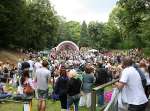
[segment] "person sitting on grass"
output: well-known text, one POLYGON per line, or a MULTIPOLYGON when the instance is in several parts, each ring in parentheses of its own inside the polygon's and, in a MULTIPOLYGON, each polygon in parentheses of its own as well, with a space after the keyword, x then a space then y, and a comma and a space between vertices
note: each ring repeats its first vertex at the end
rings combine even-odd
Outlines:
POLYGON ((0 81, 0 99, 4 99, 12 96, 11 94, 5 91, 4 84, 3 85, 0 81))

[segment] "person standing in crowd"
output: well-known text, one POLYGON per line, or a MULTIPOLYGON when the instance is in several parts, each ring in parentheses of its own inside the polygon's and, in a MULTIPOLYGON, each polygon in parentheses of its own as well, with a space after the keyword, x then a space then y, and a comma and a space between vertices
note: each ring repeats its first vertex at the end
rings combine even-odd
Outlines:
POLYGON ((30 65, 29 70, 31 79, 33 77, 32 73, 33 75, 33 71, 34 61, 32 59, 32 55, 30 55, 29 58, 29 60, 27 61, 30 65))
POLYGON ((22 65, 22 62, 24 62, 20 59, 19 58, 17 65, 17 67, 19 75, 21 75, 22 71, 21 69, 22 65))
POLYGON ((3 62, 0 61, 0 75, 2 75, 3 71, 3 65, 2 67, 3 63, 3 62))
POLYGON ((29 76, 29 70, 25 70, 24 69, 23 74, 21 78, 21 84, 23 87, 23 93, 27 96, 32 96, 33 95, 33 88, 32 80, 29 76), (26 87, 30 87, 30 88, 32 91, 31 93, 29 93, 24 90, 26 87), (28 85, 29 85, 30 86, 28 86, 28 85))
POLYGON ((27 62, 22 62, 21 67, 21 71, 22 71, 20 76, 22 76, 22 72, 25 70, 29 70, 30 66, 31 65, 27 62))
POLYGON ((3 68, 5 73, 5 69, 7 74, 10 69, 10 64, 8 60, 7 60, 5 64, 4 62, 3 68))
POLYGON ((4 63, 3 68, 3 73, 5 78, 8 78, 9 76, 10 66, 9 61, 6 61, 6 63, 4 63))
POLYGON ((43 61, 42 64, 42 68, 37 69, 36 72, 35 76, 35 80, 37 83, 38 98, 38 111, 45 111, 46 107, 46 99, 48 95, 48 83, 50 76, 51 78, 51 73, 48 69, 48 62, 47 61, 43 61))
POLYGON ((141 70, 144 74, 146 78, 147 83, 145 89, 145 93, 147 97, 148 99, 149 97, 150 91, 149 87, 150 89, 150 77, 148 71, 147 66, 145 62, 146 61, 140 61, 140 62, 139 66, 141 70))
MULTIPOLYGON (((37 70, 42 67, 42 63, 40 62, 41 60, 39 56, 36 60, 35 64, 34 65, 33 78, 35 78, 35 76, 36 70, 37 70)), ((34 85, 35 93, 35 97, 38 98, 37 87, 36 81, 34 81, 34 85)))
POLYGON ((150 75, 150 57, 148 60, 148 67, 149 77, 150 75))
POLYGON ((41 61, 39 56, 36 60, 36 61, 34 65, 34 72, 36 72, 36 70, 42 67, 42 65, 40 61, 41 61))
MULTIPOLYGON (((109 79, 108 73, 106 68, 104 68, 102 63, 98 63, 98 65, 95 75, 96 78, 95 85, 98 86, 108 82, 108 77, 109 79)), ((99 97, 98 102, 99 105, 104 105, 104 89, 103 89, 99 92, 98 93, 99 97)))
POLYGON ((59 95, 59 99, 61 104, 61 111, 66 111, 67 107, 67 92, 68 78, 66 70, 64 66, 62 65, 61 64, 60 73, 60 77, 57 79, 55 87, 55 92, 54 90, 55 94, 58 94, 59 95))
POLYGON ((128 111, 145 111, 145 110, 148 100, 144 91, 144 90, 141 79, 140 75, 137 70, 133 67, 133 62, 131 58, 129 57, 125 57, 123 61, 123 66, 124 68, 122 72, 121 77, 119 81, 120 82, 116 82, 115 85, 117 88, 121 89, 125 87, 126 87, 125 91, 127 98, 127 102, 129 106, 128 109, 128 111))
POLYGON ((76 71, 75 70, 71 70, 68 75, 69 79, 68 83, 67 92, 68 96, 67 97, 67 110, 69 110, 70 106, 74 103, 75 108, 74 111, 78 111, 78 106, 80 98, 80 92, 82 81, 81 82, 80 78, 76 77, 78 76, 76 71))
POLYGON ((83 84, 81 89, 82 93, 83 96, 81 96, 79 104, 79 106, 85 106, 86 105, 88 109, 91 105, 91 95, 92 87, 95 81, 94 73, 93 75, 94 70, 92 66, 88 64, 88 65, 85 66, 85 74, 83 76, 83 84))
POLYGON ((16 73, 17 68, 16 68, 15 64, 11 64, 10 73, 10 78, 14 78, 13 77, 16 73))

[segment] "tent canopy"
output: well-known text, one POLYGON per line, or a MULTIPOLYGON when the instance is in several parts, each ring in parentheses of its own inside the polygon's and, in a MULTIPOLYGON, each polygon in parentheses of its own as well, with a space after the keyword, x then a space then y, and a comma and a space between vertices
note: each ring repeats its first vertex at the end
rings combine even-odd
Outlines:
POLYGON ((91 52, 98 52, 98 50, 94 49, 92 49, 87 51, 90 53, 91 52))

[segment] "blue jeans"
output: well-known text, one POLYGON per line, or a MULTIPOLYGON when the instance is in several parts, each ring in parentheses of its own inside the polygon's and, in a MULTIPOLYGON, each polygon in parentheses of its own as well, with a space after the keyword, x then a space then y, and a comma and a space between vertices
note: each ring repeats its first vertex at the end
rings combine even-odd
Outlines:
POLYGON ((104 95, 99 95, 98 98, 98 105, 104 105, 104 95))
POLYGON ((98 97, 98 104, 99 106, 104 105, 104 90, 101 90, 97 93, 98 97))
POLYGON ((73 108, 75 108, 74 111, 78 111, 78 107, 80 98, 80 94, 77 94, 73 96, 68 96, 67 99, 67 111, 69 111, 70 106, 71 106, 73 103, 75 107, 73 108))

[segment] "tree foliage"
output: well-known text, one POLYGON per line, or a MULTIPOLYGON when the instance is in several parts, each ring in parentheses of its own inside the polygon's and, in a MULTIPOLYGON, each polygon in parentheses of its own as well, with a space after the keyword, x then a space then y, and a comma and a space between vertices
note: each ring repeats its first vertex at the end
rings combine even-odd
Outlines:
POLYGON ((82 46, 85 47, 89 46, 89 39, 88 32, 87 25, 85 21, 84 20, 81 26, 80 37, 79 44, 81 48, 82 46))
POLYGON ((148 37, 148 36, 144 34, 147 27, 143 26, 146 25, 148 23, 147 19, 149 18, 150 14, 149 12, 150 4, 149 0, 121 0, 119 1, 118 1, 117 5, 112 12, 110 16, 109 22, 111 22, 115 24, 119 31, 121 35, 122 39, 122 44, 121 48, 133 48, 137 47, 140 48, 145 47, 147 46, 143 40, 144 36, 148 37))
POLYGON ((138 48, 149 48, 150 46, 150 0, 119 0, 109 16, 108 22, 103 23, 92 21, 87 25, 85 21, 81 24, 76 21, 66 21, 66 19, 57 15, 51 4, 49 0, 1 0, 0 3, 0 47, 11 48, 15 47, 20 48, 27 48, 25 49, 31 48, 39 50, 39 49, 55 47, 59 43, 65 40, 75 41, 80 47, 84 46, 100 49, 106 48, 107 49, 138 48))
POLYGON ((76 43, 78 43, 80 36, 80 32, 81 28, 80 30, 81 27, 79 22, 73 21, 67 21, 63 18, 60 18, 59 27, 58 26, 57 37, 57 41, 58 39, 57 43, 67 40, 72 41, 76 43))
POLYGON ((30 3, 25 0, 3 0, 5 1, 0 1, 0 18, 1 16, 0 23, 0 33, 2 38, 0 41, 1 48, 2 47, 19 47, 26 48, 41 49, 46 47, 50 44, 51 46, 55 44, 53 44, 55 34, 55 30, 57 30, 58 22, 57 18, 55 15, 55 13, 48 0, 33 0, 33 2, 30 2, 30 3))

